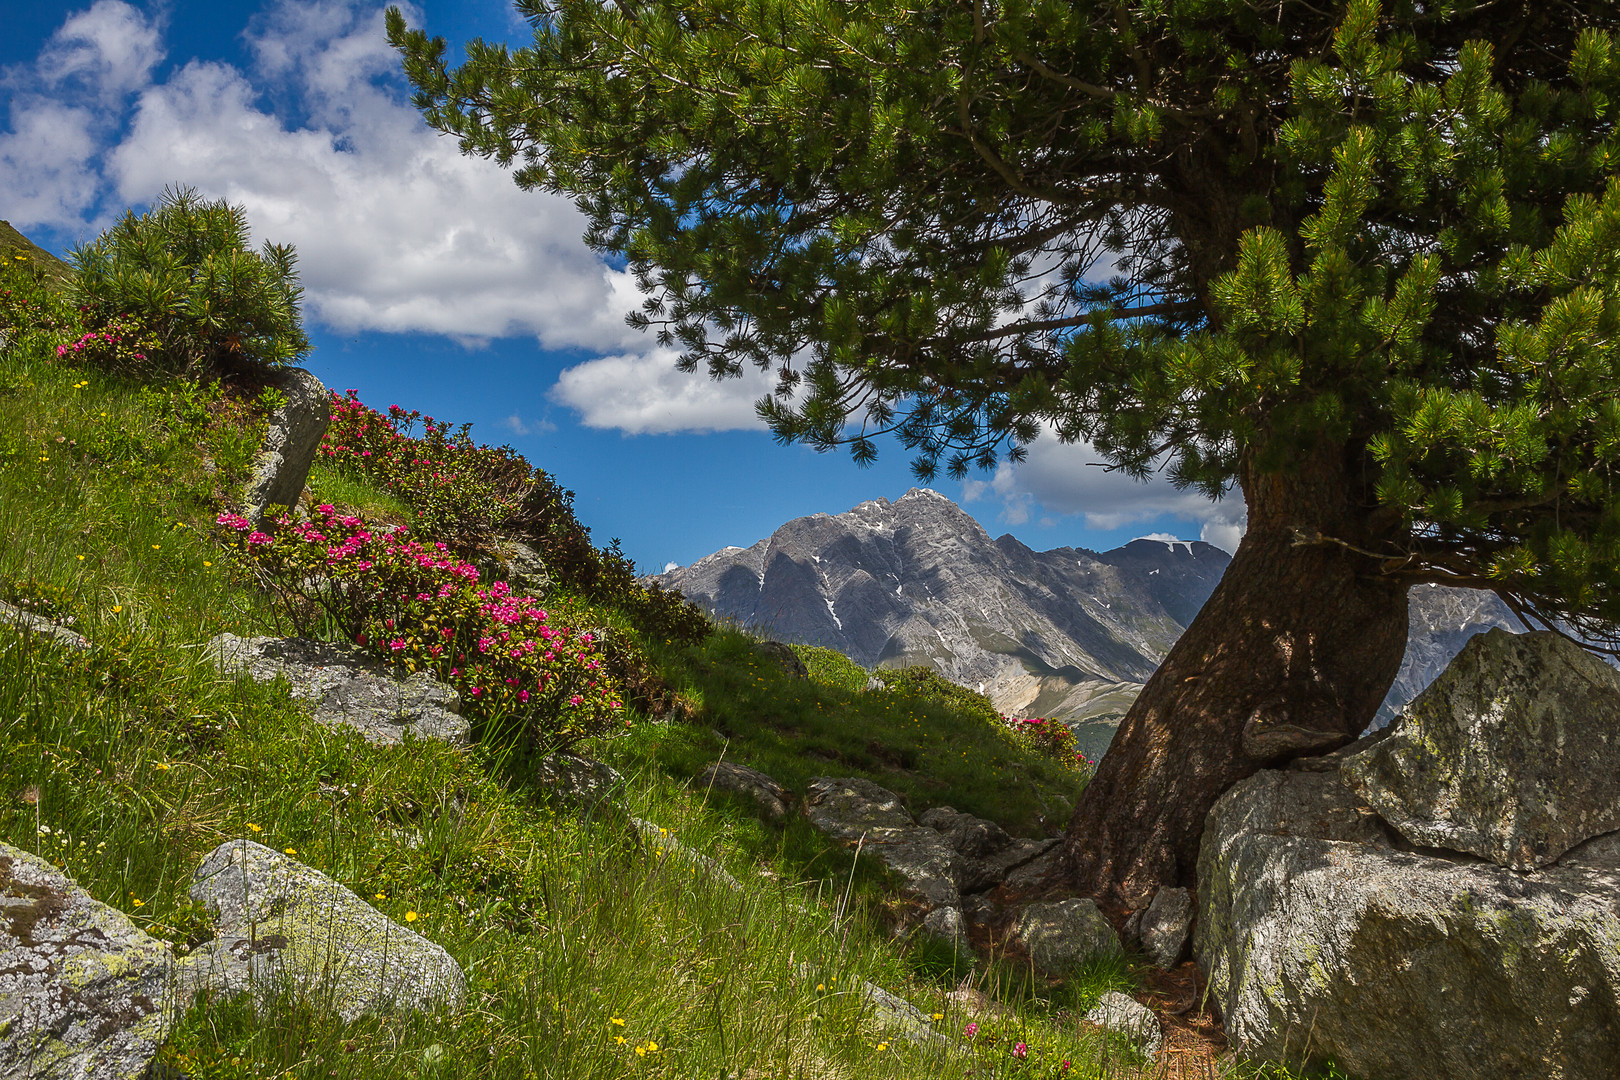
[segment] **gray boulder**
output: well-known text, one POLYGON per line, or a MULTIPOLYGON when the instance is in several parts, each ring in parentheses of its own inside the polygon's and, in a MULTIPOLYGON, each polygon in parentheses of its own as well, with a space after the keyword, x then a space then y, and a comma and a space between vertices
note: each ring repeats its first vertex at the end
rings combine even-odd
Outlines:
POLYGON ((0 842, 0 1077, 44 1077, 50 1080, 133 1080, 143 1077, 164 1036, 172 957, 167 946, 144 933, 123 913, 97 901, 43 859, 0 842))
POLYGON ((1342 771, 1354 791, 1413 844, 1475 854, 1520 871, 1546 867, 1581 842, 1620 826, 1620 673, 1565 637, 1552 632, 1513 634, 1494 628, 1471 639, 1438 679, 1406 708, 1387 738, 1347 759, 1342 771))
POLYGON ((273 373, 267 382, 285 396, 287 402, 271 416, 266 436, 244 494, 245 515, 258 524, 272 505, 291 507, 296 504, 304 489, 312 463, 330 420, 330 395, 325 386, 308 371, 298 368, 283 368, 273 373))
POLYGON ((1168 971, 1178 965, 1186 951, 1194 915, 1191 895, 1186 888, 1161 887, 1142 914, 1137 930, 1144 952, 1157 967, 1168 971))
POLYGON ((241 637, 224 633, 208 641, 206 654, 224 671, 245 673, 258 682, 286 677, 294 698, 312 703, 312 718, 323 725, 352 727, 370 742, 386 745, 399 744, 407 730, 417 737, 436 738, 459 745, 469 742, 470 724, 458 714, 461 706, 458 692, 424 672, 402 679, 394 677, 378 663, 356 650, 301 638, 241 637))
POLYGON ((1540 872, 1521 874, 1469 856, 1412 852, 1352 791, 1337 771, 1262 771, 1224 794, 1208 816, 1198 864, 1198 914, 1195 950, 1234 1047, 1246 1055, 1298 1066, 1331 1058, 1348 1074, 1392 1080, 1497 1080, 1501 1078, 1592 1080, 1620 1075, 1620 832, 1590 840, 1540 872))
POLYGON ((708 766, 695 778, 694 783, 698 787, 730 792, 744 796, 754 801, 764 815, 772 820, 782 820, 786 815, 791 795, 784 787, 762 771, 733 762, 721 761, 708 766))
POLYGON ((1047 975, 1062 976, 1098 956, 1120 954, 1123 950, 1117 934, 1090 898, 1081 898, 1055 902, 1040 902, 1027 905, 1020 910, 1014 922, 1014 934, 1023 944, 1036 968, 1047 975))
POLYGON ((608 765, 570 753, 550 754, 539 763, 536 776, 536 784, 551 797, 565 804, 586 810, 612 805, 624 786, 623 777, 608 765))
POLYGON ((459 1006, 465 995, 465 977, 459 965, 442 947, 391 921, 343 885, 285 855, 251 841, 233 839, 211 851, 195 874, 189 896, 213 916, 216 938, 176 965, 183 1002, 202 990, 228 994, 249 991, 266 997, 288 992, 313 1001, 350 1021, 364 1014, 394 1009, 425 1011, 459 1006))
POLYGON ((26 611, 0 601, 0 624, 9 624, 24 632, 45 637, 66 648, 76 651, 88 651, 91 647, 90 642, 81 635, 67 627, 58 624, 42 616, 26 611))
POLYGON ((878 1027, 890 1036, 921 1046, 944 1046, 946 1041, 943 1035, 933 1027, 928 1017, 912 1003, 870 982, 861 979, 856 985, 857 991, 872 1011, 872 1016, 878 1027))
POLYGON ((1115 991, 1104 994, 1095 1006, 1085 1014, 1084 1020, 1100 1027, 1111 1034, 1125 1038, 1150 1062, 1157 1057, 1163 1044, 1162 1026, 1157 1016, 1148 1008, 1123 993, 1115 991))

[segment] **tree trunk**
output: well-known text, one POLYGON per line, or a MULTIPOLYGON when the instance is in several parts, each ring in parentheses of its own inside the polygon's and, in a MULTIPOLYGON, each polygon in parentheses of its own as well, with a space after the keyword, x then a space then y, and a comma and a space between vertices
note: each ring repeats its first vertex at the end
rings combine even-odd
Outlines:
POLYGON ((1138 696, 1079 801, 1064 842, 1068 883, 1108 904, 1137 909, 1162 885, 1193 885, 1205 817, 1221 793, 1246 776, 1296 756, 1325 752, 1351 741, 1370 722, 1398 671, 1407 639, 1406 582, 1380 575, 1377 561, 1348 548, 1374 549, 1378 542, 1375 519, 1339 453, 1315 455, 1290 476, 1243 474, 1249 517, 1247 531, 1216 590, 1138 696))

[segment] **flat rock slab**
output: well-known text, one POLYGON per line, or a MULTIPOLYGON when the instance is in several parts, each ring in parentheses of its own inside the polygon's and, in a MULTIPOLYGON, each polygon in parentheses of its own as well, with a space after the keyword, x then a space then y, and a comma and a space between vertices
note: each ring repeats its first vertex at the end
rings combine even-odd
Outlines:
POLYGON ((25 632, 46 637, 64 647, 76 651, 89 651, 91 644, 86 638, 69 628, 55 623, 48 619, 0 601, 0 624, 9 624, 25 632))
POLYGON ((624 789, 624 778, 611 766, 567 752, 549 754, 539 762, 536 772, 536 784, 551 798, 563 804, 587 811, 615 806, 624 789))
POLYGON ((146 934, 120 911, 96 901, 45 860, 0 842, 0 1077, 38 1077, 53 1080, 135 1080, 144 1075, 164 1036, 168 986, 173 960, 167 946, 146 934))
POLYGON ((1316 1064, 1330 1057, 1347 1074, 1393 1080, 1599 1079, 1620 1076, 1620 833, 1594 838, 1542 872, 1523 874, 1470 857, 1408 851, 1336 772, 1264 771, 1236 785, 1217 802, 1207 820, 1199 861, 1195 953, 1221 1011, 1227 1036, 1242 1054, 1298 1066, 1307 1041, 1316 1064))
POLYGON ((292 993, 338 1013, 346 1022, 366 1013, 458 1007, 465 996, 465 977, 458 963, 441 947, 384 916, 349 889, 324 874, 268 847, 246 840, 232 840, 211 851, 195 874, 189 896, 213 915, 216 939, 180 962, 178 983, 184 1002, 203 990, 229 994, 248 991, 265 996, 292 993))
POLYGON ((406 731, 419 738, 434 738, 464 746, 470 739, 470 725, 459 713, 461 699, 454 689, 422 672, 400 680, 364 654, 331 644, 299 638, 241 637, 224 633, 208 641, 207 654, 224 672, 245 672, 258 682, 286 677, 294 698, 312 703, 312 718, 328 727, 352 727, 370 742, 388 746, 400 743, 406 731))
POLYGON ((1563 636, 1550 632, 1516 634, 1496 628, 1472 638, 1439 678, 1406 708, 1389 737, 1348 758, 1342 770, 1355 792, 1413 844, 1475 854, 1512 869, 1530 870, 1549 865, 1582 841, 1620 828, 1620 673, 1563 636))
POLYGON ((1036 968, 1045 974, 1060 976, 1069 973, 1093 958, 1120 954, 1123 950, 1117 934, 1092 899, 1083 898, 1054 902, 1040 902, 1027 905, 1021 909, 1014 923, 1014 934, 1023 944, 1036 968))
POLYGON ((812 778, 806 786, 805 815, 813 826, 832 839, 859 846, 860 852, 874 856, 901 879, 907 891, 932 907, 960 907, 960 893, 956 883, 959 871, 956 852, 940 832, 917 824, 895 794, 864 778, 812 778))

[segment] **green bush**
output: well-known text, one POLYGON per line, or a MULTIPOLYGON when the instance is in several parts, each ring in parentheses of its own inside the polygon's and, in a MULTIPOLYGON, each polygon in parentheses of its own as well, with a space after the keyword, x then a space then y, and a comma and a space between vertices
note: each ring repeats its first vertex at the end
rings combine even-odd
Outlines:
POLYGON ((304 357, 311 347, 301 325, 299 287, 292 247, 266 243, 260 253, 250 251, 248 222, 242 208, 202 199, 193 188, 167 188, 150 211, 139 216, 131 212, 94 242, 71 253, 77 270, 69 293, 94 331, 123 316, 131 316, 155 335, 161 347, 136 359, 134 351, 114 357, 124 366, 145 373, 227 367, 232 364, 289 365, 304 357))

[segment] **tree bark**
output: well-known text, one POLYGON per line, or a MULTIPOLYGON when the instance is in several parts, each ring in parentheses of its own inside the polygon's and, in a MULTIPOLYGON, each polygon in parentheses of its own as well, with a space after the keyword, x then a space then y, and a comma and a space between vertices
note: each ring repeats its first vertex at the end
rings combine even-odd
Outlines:
POLYGON ((1352 740, 1369 724, 1400 667, 1408 631, 1406 582, 1380 574, 1377 560, 1351 549, 1375 550, 1380 519, 1339 451, 1312 456, 1290 475, 1242 475, 1249 515, 1247 531, 1216 590, 1136 699, 1077 806, 1065 839, 1066 883, 1108 904, 1130 909, 1143 906, 1159 886, 1193 885, 1205 816, 1223 791, 1254 772, 1297 756, 1327 752, 1352 740))

